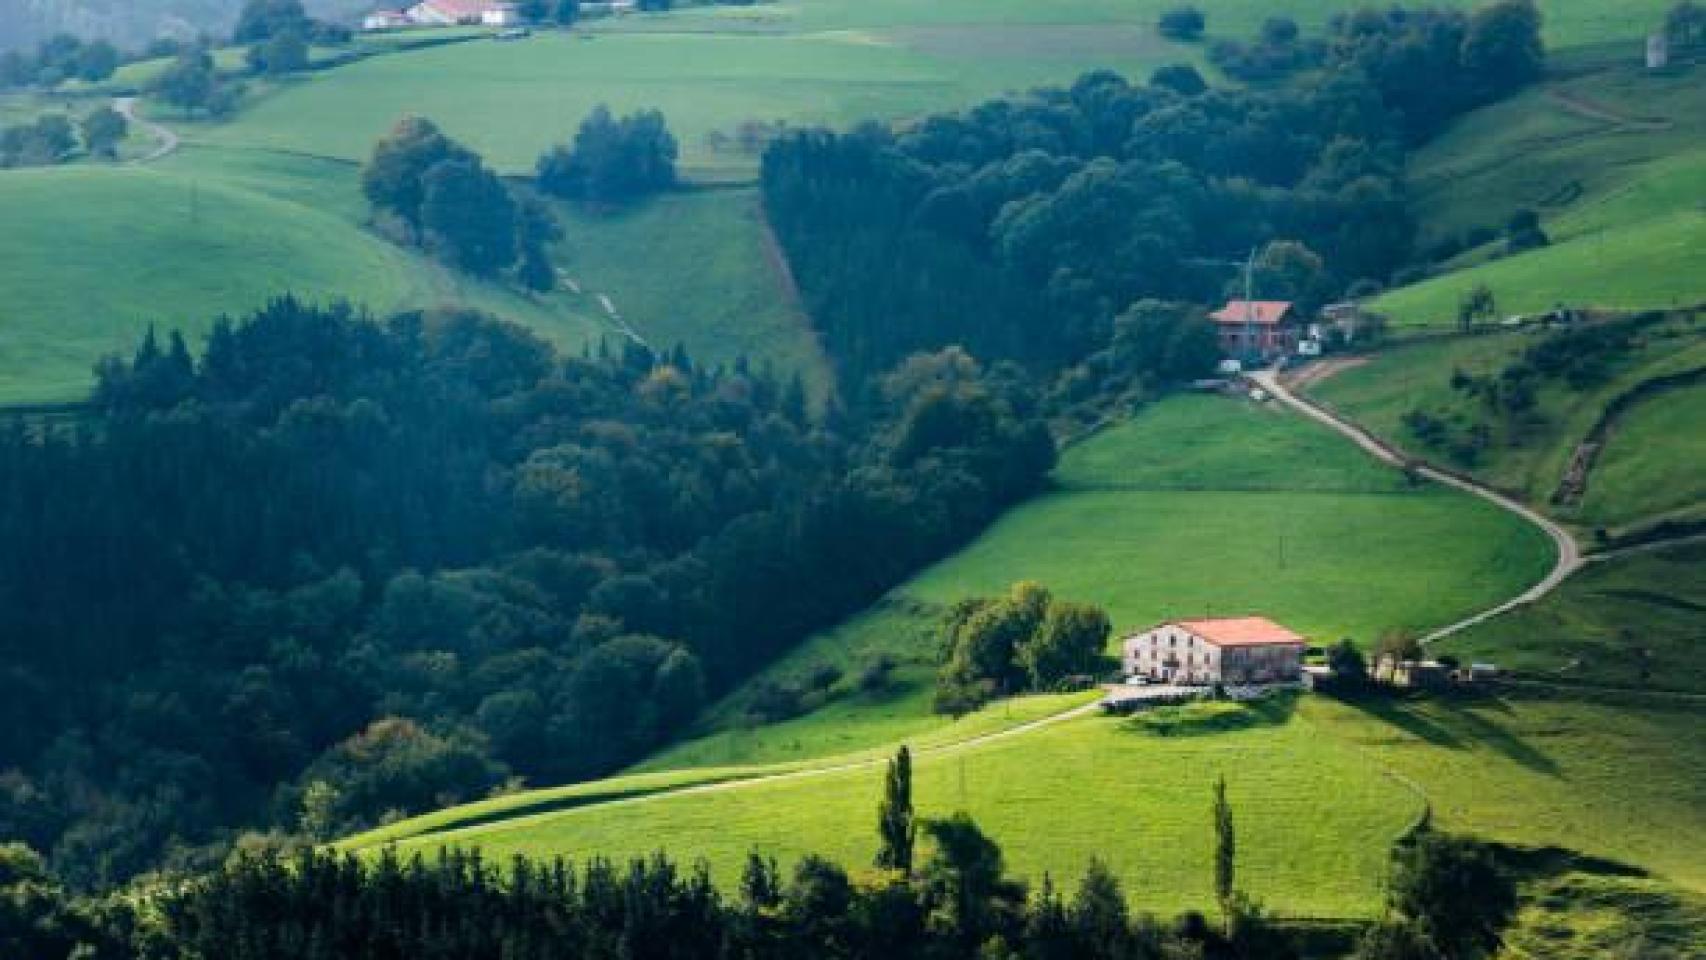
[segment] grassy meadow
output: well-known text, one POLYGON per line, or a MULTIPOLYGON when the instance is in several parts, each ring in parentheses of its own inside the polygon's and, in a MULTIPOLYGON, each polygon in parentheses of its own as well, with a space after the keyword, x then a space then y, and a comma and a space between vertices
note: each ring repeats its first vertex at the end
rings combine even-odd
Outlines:
POLYGON ((737 691, 710 712, 705 736, 662 751, 639 769, 789 761, 862 749, 936 729, 950 722, 929 712, 939 640, 935 627, 945 608, 966 596, 996 594, 1018 579, 1038 579, 1063 598, 1097 603, 1108 610, 1117 634, 1172 617, 1262 612, 1327 643, 1349 635, 1368 642, 1388 629, 1422 629, 1484 607, 1538 579, 1552 558, 1544 535, 1480 502, 1439 488, 1407 489, 1399 473, 1378 466, 1328 431, 1272 410, 1216 397, 1174 398, 1067 450, 1055 475, 1056 490, 1011 511, 965 549, 923 571, 868 611, 803 643, 761 676, 797 682, 825 663, 855 674, 861 665, 882 654, 898 664, 891 688, 877 696, 845 693, 811 714, 757 728, 743 721, 751 688, 737 691))
POLYGON ((1482 282, 1495 291, 1502 314, 1539 312, 1561 304, 1615 308, 1664 307, 1706 301, 1706 211, 1700 200, 1706 187, 1706 91, 1697 68, 1651 75, 1632 65, 1630 57, 1597 55, 1564 59, 1564 75, 1465 117, 1412 158, 1410 174, 1425 243, 1478 227, 1499 228, 1518 208, 1536 210, 1553 242, 1548 247, 1488 262, 1484 250, 1464 257, 1467 267, 1389 293, 1374 304, 1402 327, 1450 326, 1463 293, 1482 282))
MULTIPOLYGON (((1281 697, 1249 706, 1199 704, 1128 719, 1084 716, 1005 740, 920 757, 915 764, 915 797, 923 817, 967 810, 1003 845, 1012 869, 1036 882, 1044 873, 1070 884, 1091 856, 1100 856, 1120 875, 1135 906, 1160 913, 1210 906, 1210 786, 1224 773, 1239 833, 1240 885, 1282 916, 1365 917, 1377 914, 1387 846, 1427 808, 1437 826, 1531 846, 1559 846, 1628 865, 1698 894, 1706 884, 1695 850, 1706 837, 1703 788, 1696 771, 1706 754, 1698 739, 1679 735, 1700 721, 1699 707, 1652 702, 1570 702, 1518 696, 1506 699, 1378 699, 1345 703, 1324 697, 1281 697)), ((637 856, 659 849, 707 860, 718 883, 733 884, 746 853, 754 849, 788 862, 808 852, 822 853, 860 870, 875 852, 874 811, 881 770, 869 767, 681 794, 665 793, 422 834, 397 842, 403 852, 475 845, 488 855, 637 856)), ((353 839, 347 846, 368 850, 388 837, 383 833, 353 839)))
POLYGON ((319 300, 348 299, 380 311, 458 305, 476 306, 525 323, 562 345, 576 346, 607 329, 595 315, 525 296, 507 287, 471 280, 364 230, 353 167, 275 156, 191 151, 149 167, 60 167, 10 171, 0 176, 0 207, 9 229, 0 233, 0 263, 4 263, 6 298, 0 310, 0 403, 76 400, 90 387, 93 364, 105 354, 131 349, 149 325, 182 329, 195 338, 221 313, 239 314, 285 292, 319 300))
POLYGON ((506 172, 529 172, 544 149, 570 138, 581 119, 601 102, 619 111, 661 108, 681 145, 683 174, 697 179, 751 178, 758 158, 732 149, 717 151, 706 138, 713 131, 731 135, 743 120, 848 126, 863 120, 905 117, 964 104, 1006 89, 1070 80, 1085 69, 1102 66, 1142 73, 1177 56, 1168 46, 1134 36, 1129 44, 1110 45, 1097 31, 1086 31, 1052 57, 1031 59, 1020 46, 1009 57, 936 56, 905 45, 854 33, 756 34, 737 32, 678 33, 672 32, 545 32, 524 42, 460 44, 368 59, 305 79, 261 98, 233 122, 194 128, 194 136, 212 143, 283 150, 347 159, 361 159, 401 114, 426 115, 506 172))
POLYGON ((1580 508, 1581 520, 1598 525, 1616 527, 1635 519, 1663 514, 1677 509, 1706 504, 1706 386, 1698 385, 1676 390, 1641 403, 1619 419, 1597 461, 1580 508))
POLYGON ((1324 736, 1359 746, 1370 760, 1414 782, 1429 797, 1435 826, 1525 846, 1555 846, 1633 866, 1698 893, 1706 892, 1706 864, 1697 854, 1706 842, 1706 780, 1699 771, 1706 760, 1706 739, 1692 735, 1706 718, 1700 703, 1611 693, 1597 699, 1549 699, 1542 695, 1517 694, 1506 698, 1383 700, 1350 705, 1319 699, 1318 728, 1324 736))
MULTIPOLYGON (((701 190, 658 196, 628 210, 590 212, 570 203, 554 204, 567 236, 560 252, 559 269, 589 297, 608 296, 624 321, 658 350, 685 343, 696 363, 731 364, 739 357, 773 362, 780 370, 799 371, 818 397, 827 394, 833 381, 829 365, 785 281, 780 253, 770 243, 755 189, 701 190)), ((583 303, 583 309, 602 309, 602 304, 583 303)))
POLYGON ((1587 684, 1706 694, 1706 659, 1701 648, 1706 628, 1706 547, 1696 543, 1624 556, 1590 565, 1545 600, 1477 627, 1445 642, 1440 649, 1465 659, 1488 660, 1532 676, 1587 684))
MULTIPOLYGON (((1011 869, 1038 882, 1046 871, 1060 883, 1072 883, 1092 856, 1100 856, 1120 875, 1135 905, 1164 913, 1210 906, 1210 790, 1216 775, 1226 774, 1239 828, 1240 876, 1246 887, 1278 913, 1295 916, 1368 916, 1375 910, 1388 842, 1421 814, 1422 801, 1350 746, 1323 740, 1290 697, 1210 717, 1193 706, 1168 735, 1125 720, 1088 716, 960 752, 921 755, 915 763, 915 799, 923 817, 967 810, 1003 845, 1011 869)), ((719 883, 732 884, 748 851, 755 849, 789 862, 810 851, 827 855, 857 870, 869 863, 875 850, 874 812, 882 771, 874 767, 728 789, 610 804, 402 842, 401 850, 433 849, 446 842, 479 846, 488 855, 639 856, 663 848, 682 858, 705 857, 719 883)))
MULTIPOLYGON (((1478 477, 1538 505, 1545 505, 1564 475, 1573 452, 1611 399, 1645 379, 1706 366, 1706 324, 1682 317, 1648 329, 1633 348, 1611 366, 1611 375, 1605 383, 1579 391, 1548 380, 1537 391, 1535 415, 1516 425, 1486 411, 1482 402, 1450 387, 1454 370, 1474 376, 1495 375, 1544 334, 1532 329, 1403 344, 1374 355, 1367 363, 1343 370, 1308 387, 1310 395, 1413 454, 1443 460, 1443 453, 1422 446, 1401 422, 1405 413, 1418 408, 1461 424, 1483 419, 1492 429, 1492 441, 1480 460, 1467 468, 1478 477)), ((1637 405, 1617 430, 1590 478, 1588 497, 1579 508, 1558 508, 1560 518, 1583 525, 1624 524, 1700 501, 1698 447, 1692 440, 1700 422, 1697 390, 1637 405), (1651 443, 1663 432, 1664 443, 1651 443)))

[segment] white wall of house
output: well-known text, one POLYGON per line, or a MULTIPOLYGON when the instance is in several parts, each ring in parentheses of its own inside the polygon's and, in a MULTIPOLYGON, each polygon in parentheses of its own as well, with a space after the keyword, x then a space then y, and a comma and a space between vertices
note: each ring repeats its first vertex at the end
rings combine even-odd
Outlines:
POLYGON ((1177 625, 1167 624, 1127 637, 1122 643, 1122 663, 1125 675, 1146 677, 1153 680, 1190 683, 1291 681, 1300 677, 1303 644, 1265 644, 1222 647, 1177 625))

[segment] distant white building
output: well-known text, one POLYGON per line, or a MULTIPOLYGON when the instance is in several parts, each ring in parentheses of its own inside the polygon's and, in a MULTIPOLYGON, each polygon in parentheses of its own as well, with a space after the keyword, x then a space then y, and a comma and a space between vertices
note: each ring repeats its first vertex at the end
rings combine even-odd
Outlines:
POLYGON ((379 31, 397 29, 411 25, 413 22, 403 10, 380 10, 369 14, 363 19, 362 29, 366 31, 379 31))
POLYGON ((1264 617, 1248 617, 1169 621, 1122 640, 1124 672, 1128 675, 1161 682, 1191 684, 1292 682, 1301 679, 1305 637, 1264 617))
POLYGON ((1648 70, 1663 70, 1669 65, 1669 45, 1667 35, 1662 31, 1657 31, 1647 36, 1645 62, 1648 70))
POLYGON ((523 21, 518 6, 513 3, 492 3, 480 12, 480 21, 483 25, 502 27, 510 27, 518 25, 523 21))

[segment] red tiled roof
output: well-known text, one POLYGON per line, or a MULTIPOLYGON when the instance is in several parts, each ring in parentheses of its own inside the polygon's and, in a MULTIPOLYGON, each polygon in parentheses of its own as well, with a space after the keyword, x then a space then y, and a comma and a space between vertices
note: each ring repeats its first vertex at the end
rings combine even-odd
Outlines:
POLYGON ((1244 646, 1294 644, 1305 644, 1304 637, 1264 617, 1246 617, 1173 621, 1174 624, 1217 646, 1244 646))
POLYGON ((477 19, 485 9, 494 5, 488 0, 426 0, 422 5, 430 7, 438 11, 446 17, 457 19, 477 19))
POLYGON ((1210 319, 1218 323, 1252 323, 1268 325, 1280 323, 1291 310, 1292 304, 1286 301, 1255 301, 1233 300, 1220 310, 1210 314, 1210 319))

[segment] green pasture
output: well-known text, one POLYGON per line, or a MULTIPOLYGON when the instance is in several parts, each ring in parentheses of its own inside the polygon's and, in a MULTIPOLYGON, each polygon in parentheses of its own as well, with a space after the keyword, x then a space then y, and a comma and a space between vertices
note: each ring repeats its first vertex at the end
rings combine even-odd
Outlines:
MULTIPOLYGON (((1607 382, 1578 392, 1552 381, 1538 389, 1534 414, 1515 422, 1487 411, 1481 400, 1451 389, 1455 369, 1473 376, 1496 375, 1544 334, 1534 329, 1409 343, 1376 354, 1366 363, 1340 372, 1308 388, 1311 395, 1385 439, 1418 456, 1444 460, 1443 453, 1423 447, 1402 424, 1402 416, 1417 408, 1458 423, 1485 422, 1492 428, 1492 440, 1481 461, 1467 468, 1478 477, 1534 503, 1544 505, 1562 478, 1577 444, 1585 437, 1609 401, 1645 379, 1706 366, 1706 324, 1679 318, 1649 329, 1635 348, 1615 363, 1607 382)), ((1640 405, 1631 411, 1634 439, 1614 439, 1589 481, 1590 499, 1578 510, 1559 510, 1561 517, 1579 523, 1622 522, 1698 500, 1698 447, 1686 436, 1666 436, 1661 444, 1644 443, 1675 427, 1687 431, 1691 417, 1698 418, 1698 406, 1659 399, 1659 413, 1649 415, 1640 405)))
POLYGON ((1706 211, 1685 208, 1671 215, 1597 232, 1397 289, 1374 301, 1371 308, 1392 318, 1399 327, 1448 327, 1454 324, 1459 302, 1479 283, 1493 290, 1503 314, 1534 314, 1561 306, 1612 309, 1637 309, 1691 305, 1706 301, 1706 297, 1706 211))
POLYGON ((1056 490, 1010 511, 964 550, 922 571, 870 610, 805 642, 760 676, 781 682, 798 681, 820 664, 834 664, 850 675, 877 656, 886 655, 899 664, 891 688, 876 696, 843 693, 821 709, 782 723, 752 728, 743 719, 751 689, 738 691, 711 711, 705 736, 664 751, 644 764, 644 769, 797 760, 892 742, 948 722, 928 712, 939 641, 935 626, 946 607, 967 596, 995 594, 1016 580, 1037 579, 1063 598, 1099 603, 1108 610, 1117 632, 1180 616, 1266 614, 1326 643, 1348 635, 1368 643, 1387 629, 1422 630, 1496 603, 1542 576, 1552 551, 1541 533, 1478 500, 1439 488, 1409 489, 1397 472, 1382 467, 1322 428, 1264 407, 1212 397, 1183 397, 1164 402, 1067 450, 1055 477, 1056 490))
POLYGON ((288 158, 220 156, 192 151, 146 169, 84 166, 6 171, 0 183, 0 287, 0 403, 76 400, 90 387, 92 366, 105 354, 131 349, 149 325, 180 328, 196 338, 219 313, 240 314, 283 292, 319 300, 348 299, 379 311, 467 304, 524 322, 562 344, 577 345, 604 329, 597 321, 496 285, 472 281, 366 232, 352 216, 354 168, 306 165, 288 158))
POLYGON ((460 44, 368 59, 304 79, 260 99, 234 122, 198 129, 197 136, 213 143, 269 148, 349 159, 364 158, 400 115, 426 115, 508 172, 526 172, 549 145, 569 140, 581 119, 599 102, 619 111, 661 108, 681 143, 683 170, 692 177, 750 176, 757 158, 733 150, 715 151, 705 137, 714 131, 730 134, 743 120, 848 126, 865 119, 902 117, 964 104, 1006 89, 1071 79, 1085 68, 1104 66, 1145 72, 1169 52, 1144 43, 1113 51, 1092 31, 1080 38, 1088 53, 1068 43, 1055 57, 1032 59, 1019 54, 994 58, 932 56, 885 39, 855 33, 774 36, 712 33, 546 33, 522 42, 460 44))
MULTIPOLYGON (((893 754, 885 740, 882 744, 835 755, 817 754, 810 759, 781 763, 643 771, 558 787, 526 790, 403 820, 340 841, 340 847, 361 851, 378 845, 479 827, 486 824, 547 817, 563 810, 619 800, 631 800, 686 789, 793 772, 858 767, 884 762, 893 754)), ((1070 694, 1042 694, 1016 697, 971 713, 922 735, 908 738, 915 751, 950 749, 968 741, 1006 731, 1059 714, 1094 700, 1100 693, 1082 692, 1070 694)))
POLYGON ((1467 659, 1490 661, 1523 674, 1565 682, 1706 694, 1706 545, 1684 545, 1658 551, 1638 553, 1592 564, 1542 601, 1476 627, 1443 643, 1440 650, 1467 659))
MULTIPOLYGON (((1093 855, 1111 864, 1136 907, 1164 914, 1210 907, 1210 784, 1225 775, 1238 831, 1239 885, 1283 916, 1362 917, 1376 914, 1389 844, 1427 809, 1437 826, 1530 846, 1557 846, 1629 866, 1698 893, 1706 879, 1695 851, 1706 837, 1706 798, 1698 771, 1706 746, 1686 733, 1701 721, 1699 707, 1654 701, 1572 702, 1518 695, 1459 699, 1282 697, 1248 706, 1195 705, 1133 719, 1086 716, 962 750, 922 754, 915 763, 915 799, 923 817, 967 810, 1004 846, 1011 869, 1035 882, 1045 873, 1069 885, 1093 855)), ((631 857, 664 849, 681 858, 704 858, 718 883, 732 887, 745 854, 754 850, 789 862, 809 852, 827 855, 859 871, 875 851, 874 810, 882 776, 875 766, 674 794, 667 792, 414 836, 397 843, 404 853, 454 845, 479 848, 488 856, 631 857)), ((350 844, 370 849, 377 835, 350 844)))
POLYGON ((1633 953, 1648 960, 1692 960, 1697 957, 1700 933, 1706 926, 1706 897, 1659 880, 1621 874, 1614 869, 1581 869, 1548 876, 1519 886, 1520 906, 1515 920, 1503 933, 1504 944, 1498 956, 1501 960, 1599 960, 1633 953))
MULTIPOLYGON (((1668 393, 1639 404, 1619 419, 1596 463, 1579 513, 1583 522, 1613 526, 1706 502, 1706 385, 1697 385, 1668 393)), ((1706 355, 1702 355, 1702 366, 1706 366, 1706 355)))
POLYGON ((1477 227, 1499 229, 1518 208, 1537 211, 1554 243, 1544 248, 1489 262, 1486 249, 1464 257, 1471 266, 1391 292, 1374 305, 1403 327, 1450 326, 1462 295, 1480 282, 1494 289, 1503 314, 1541 312, 1559 304, 1614 308, 1670 307, 1706 300, 1706 145, 1706 88, 1697 69, 1654 74, 1622 60, 1548 82, 1467 116, 1413 157, 1409 172, 1425 243, 1477 227))
POLYGON ((785 291, 782 268, 768 247, 752 189, 691 191, 659 197, 631 210, 593 213, 557 204, 566 234, 556 258, 566 282, 548 296, 529 295, 512 285, 474 281, 371 233, 354 163, 260 150, 192 146, 147 168, 81 166, 0 174, 0 215, 13 229, 0 236, 0 287, 9 293, 0 310, 0 403, 75 399, 88 388, 94 363, 105 353, 130 349, 150 323, 199 332, 219 313, 241 314, 286 291, 315 299, 350 299, 380 313, 407 308, 474 307, 526 325, 564 349, 577 350, 591 339, 623 336, 599 298, 609 297, 621 320, 660 350, 682 343, 699 362, 730 364, 740 355, 786 372, 800 371, 819 397, 831 388, 827 363, 785 291))
POLYGON ((769 240, 755 189, 685 191, 653 198, 632 209, 591 212, 573 204, 554 204, 567 234, 558 259, 563 274, 584 290, 582 310, 603 311, 598 295, 608 296, 623 321, 659 351, 684 343, 697 364, 729 365, 744 356, 756 364, 767 360, 783 371, 799 371, 817 397, 828 393, 832 379, 828 363, 785 282, 780 252, 769 240))
POLYGON ((1706 863, 1697 852, 1706 845, 1706 739, 1697 735, 1706 716, 1700 702, 1659 696, 1559 694, 1557 699, 1523 691, 1507 697, 1380 699, 1346 705, 1318 697, 1319 710, 1310 712, 1322 737, 1358 746, 1369 760, 1417 785, 1430 799, 1434 825, 1444 830, 1469 833, 1511 844, 1539 847, 1555 846, 1634 867, 1698 893, 1706 892, 1706 863))
MULTIPOLYGON (((1046 871, 1059 883, 1072 883, 1092 856, 1103 858, 1120 875, 1130 898, 1139 908, 1165 913, 1211 906, 1211 785, 1224 773, 1239 829, 1240 883, 1276 912, 1295 916, 1367 916, 1375 911, 1388 843, 1421 813, 1421 799, 1381 773, 1359 750, 1320 738, 1287 697, 1246 709, 1239 721, 1161 735, 1124 720, 1087 716, 961 752, 922 755, 915 763, 915 800, 923 817, 967 810, 1004 846, 1011 869, 1037 883, 1046 871)), ((447 842, 480 847, 489 856, 634 856, 662 848, 683 859, 704 857, 718 883, 733 884, 745 855, 754 849, 789 862, 810 851, 829 856, 858 871, 870 863, 875 850, 874 812, 882 778, 878 767, 678 796, 666 795, 406 841, 400 848, 432 850, 447 842)))
POLYGON ((1550 233, 1566 238, 1699 204, 1698 186, 1706 143, 1706 94, 1697 69, 1651 74, 1626 60, 1625 65, 1590 63, 1582 73, 1543 82, 1517 95, 1468 114, 1413 156, 1409 171, 1416 211, 1429 238, 1478 226, 1500 227, 1511 212, 1524 207, 1540 211, 1550 233), (1624 204, 1630 195, 1647 195, 1653 202, 1632 209, 1624 204))
MULTIPOLYGON (((1177 4, 1167 0, 951 0, 928 3, 897 0, 784 0, 754 7, 700 8, 658 20, 658 28, 680 24, 728 24, 798 30, 999 24, 1047 25, 1066 24, 1153 24, 1161 12, 1177 4)), ((1546 19, 1545 35, 1549 45, 1568 46, 1642 37, 1660 21, 1669 4, 1664 0, 1625 0, 1610 10, 1598 0, 1540 0, 1538 5, 1546 19)), ((1334 13, 1352 7, 1353 3, 1327 0, 1219 0, 1198 5, 1207 13, 1210 36, 1243 38, 1254 34, 1267 17, 1285 15, 1310 28, 1324 26, 1334 13)))

